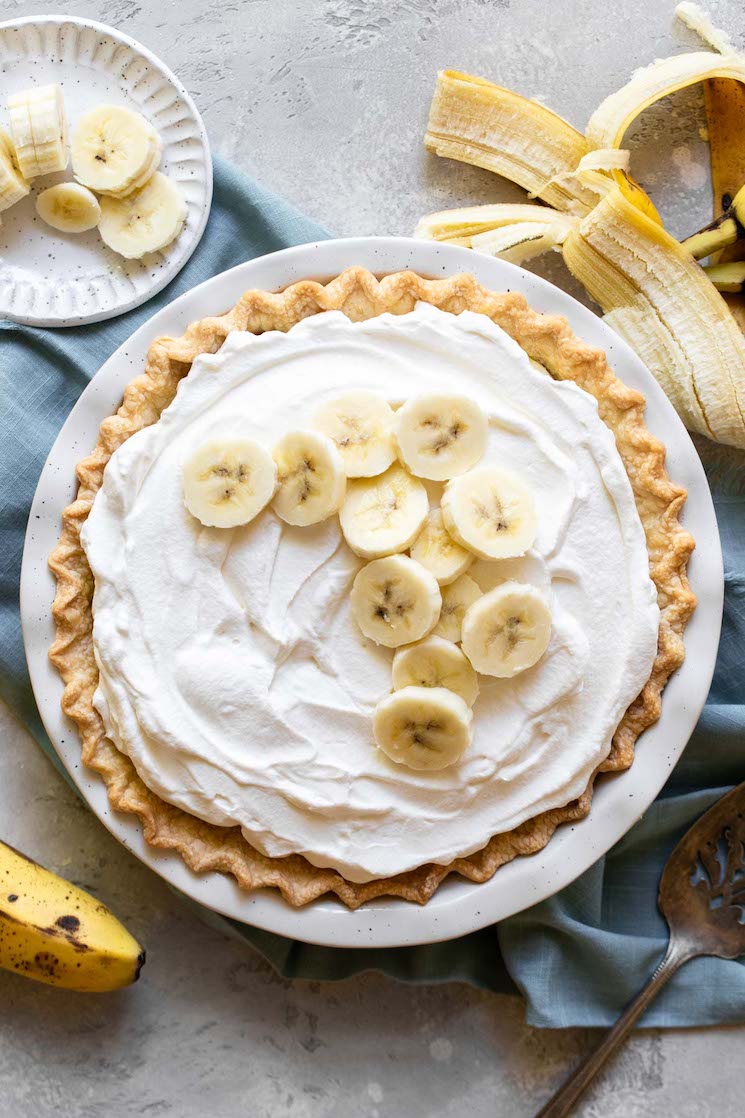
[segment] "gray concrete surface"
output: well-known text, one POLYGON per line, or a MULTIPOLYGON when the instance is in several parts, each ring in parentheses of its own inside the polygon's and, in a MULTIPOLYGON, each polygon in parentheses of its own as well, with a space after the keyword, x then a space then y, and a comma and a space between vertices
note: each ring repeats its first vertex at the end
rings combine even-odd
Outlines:
MULTIPOLYGON (((331 986, 279 980, 258 956, 201 924, 155 877, 119 846, 75 798, 25 732, 0 710, 0 834, 103 898, 149 946, 149 962, 142 983, 118 995, 98 998, 63 994, 0 971, 0 1118, 84 1118, 173 1115, 179 1118, 444 1118, 450 1116, 528 1118, 594 1039, 590 1030, 538 1031, 525 1026, 519 1000, 482 994, 460 985, 411 989, 373 975, 331 986)), ((115 25, 151 46, 180 76, 203 112, 214 146, 339 234, 408 233, 421 212, 458 204, 521 197, 519 192, 484 172, 425 156, 420 141, 436 70, 447 65, 483 74, 545 102, 580 127, 597 101, 623 83, 632 69, 695 40, 672 26, 673 4, 635 0, 611 5, 581 0, 224 0, 68 0, 63 9, 115 25)), ((674 1113, 680 1118, 722 1118, 743 1113, 738 1079, 745 1029, 638 1032, 579 1109, 584 1118, 643 1118, 674 1113)), ((673 229, 681 233, 699 223, 708 206, 699 99, 680 94, 634 130, 635 173, 651 188, 673 229)), ((721 0, 708 8, 745 45, 742 0, 721 0)), ((34 14, 41 6, 24 0, 3 0, 2 19, 34 14)), ((564 282, 555 262, 547 273, 564 282)))

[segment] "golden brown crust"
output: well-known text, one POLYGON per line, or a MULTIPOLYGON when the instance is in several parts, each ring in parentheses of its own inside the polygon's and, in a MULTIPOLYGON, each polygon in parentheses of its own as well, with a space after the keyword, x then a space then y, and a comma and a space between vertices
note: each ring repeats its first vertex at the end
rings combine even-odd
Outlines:
POLYGON ((207 824, 160 799, 143 784, 130 761, 108 739, 92 701, 98 678, 92 643, 92 576, 78 537, 113 451, 135 432, 157 420, 198 354, 217 351, 230 331, 288 330, 299 320, 323 310, 340 310, 353 320, 364 320, 385 312, 404 314, 422 300, 454 314, 466 309, 486 314, 557 379, 570 379, 597 398, 600 415, 612 431, 629 475, 644 528, 661 610, 658 650, 651 677, 618 726, 610 753, 596 772, 617 771, 630 767, 638 734, 659 718, 661 690, 684 658, 683 631, 696 603, 686 577, 686 564, 695 543, 678 520, 687 493, 666 476, 664 448, 643 424, 644 397, 613 376, 604 353, 579 341, 563 318, 534 313, 519 293, 496 294, 481 288, 470 274, 430 281, 408 271, 378 278, 356 266, 325 284, 304 280, 277 294, 248 290, 227 314, 194 322, 181 338, 158 338, 149 349, 145 371, 127 387, 119 412, 103 421, 95 450, 77 466, 78 498, 64 511, 62 536, 49 561, 58 583, 53 612, 57 635, 49 654, 65 682, 62 710, 79 725, 84 763, 102 774, 113 808, 138 815, 147 841, 156 847, 177 850, 194 871, 215 870, 232 874, 244 889, 276 885, 289 903, 299 906, 331 891, 352 909, 380 895, 393 895, 424 904, 446 876, 454 872, 480 883, 517 855, 533 853, 544 847, 560 823, 584 818, 590 807, 594 777, 581 797, 565 807, 545 812, 510 832, 494 836, 481 851, 446 866, 426 865, 407 873, 362 884, 349 883, 335 871, 316 868, 300 855, 271 859, 254 850, 237 829, 207 824))

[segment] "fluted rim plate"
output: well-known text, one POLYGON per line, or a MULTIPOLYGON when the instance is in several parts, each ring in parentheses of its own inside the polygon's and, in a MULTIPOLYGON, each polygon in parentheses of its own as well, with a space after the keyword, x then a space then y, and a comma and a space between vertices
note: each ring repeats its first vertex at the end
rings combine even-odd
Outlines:
MULTIPOLYGON (((70 130, 81 113, 101 103, 121 104, 141 112, 159 132, 164 145, 160 168, 182 189, 188 206, 186 223, 178 237, 161 252, 149 254, 141 260, 126 260, 103 245, 96 229, 82 234, 64 234, 46 225, 36 214, 35 201, 38 192, 57 182, 72 180, 72 170, 32 179, 30 195, 0 215, 0 317, 21 323, 46 327, 72 326, 104 320, 136 307, 160 291, 183 267, 201 239, 209 213, 212 195, 212 164, 205 126, 191 98, 177 78, 152 52, 125 34, 94 21, 63 15, 53 15, 0 22, 0 86, 5 97, 30 86, 58 82, 63 88, 70 130)), ((0 107, 0 126, 9 129, 4 105, 0 107)))

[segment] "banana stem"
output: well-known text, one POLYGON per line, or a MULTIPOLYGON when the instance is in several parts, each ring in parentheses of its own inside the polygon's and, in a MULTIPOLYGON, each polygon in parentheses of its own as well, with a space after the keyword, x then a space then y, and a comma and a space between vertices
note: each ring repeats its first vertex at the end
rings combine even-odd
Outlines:
POLYGON ((738 261, 720 265, 711 266, 704 269, 709 279, 720 292, 729 293, 740 293, 745 292, 745 261, 738 261))

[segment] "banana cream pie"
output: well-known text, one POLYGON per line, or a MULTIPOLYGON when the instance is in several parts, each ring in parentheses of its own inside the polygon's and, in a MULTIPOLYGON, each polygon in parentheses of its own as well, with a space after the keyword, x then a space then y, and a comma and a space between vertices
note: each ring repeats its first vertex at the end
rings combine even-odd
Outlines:
POLYGON ((686 493, 666 477, 663 448, 643 426, 643 398, 614 377, 603 353, 576 339, 563 319, 537 314, 518 295, 487 292, 466 274, 435 282, 404 271, 381 279, 354 267, 325 285, 305 280, 278 294, 248 291, 228 314, 194 323, 182 337, 154 341, 143 374, 130 384, 118 413, 105 421, 94 453, 78 465, 79 497, 64 513, 63 535, 50 561, 58 581, 52 656, 65 681, 63 709, 80 727, 84 762, 102 774, 114 808, 138 814, 149 843, 179 851, 192 869, 230 872, 245 889, 274 885, 296 906, 330 891, 351 907, 387 893, 423 903, 451 871, 482 882, 508 860, 544 847, 559 823, 587 815, 597 774, 630 766, 637 736, 659 716, 661 690, 683 657, 682 632, 695 604, 684 573, 693 542, 677 520, 686 493))

